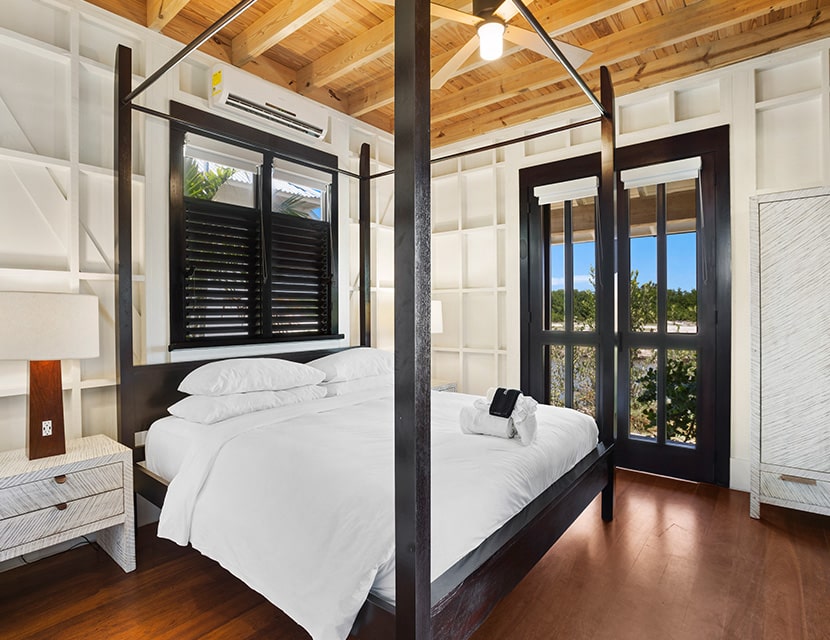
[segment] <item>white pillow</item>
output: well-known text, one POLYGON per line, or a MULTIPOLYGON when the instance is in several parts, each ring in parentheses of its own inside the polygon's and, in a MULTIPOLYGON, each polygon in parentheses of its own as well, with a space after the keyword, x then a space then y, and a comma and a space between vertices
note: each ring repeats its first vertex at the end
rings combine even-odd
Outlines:
POLYGON ((308 365, 325 372, 325 382, 338 382, 354 380, 360 378, 394 373, 394 355, 390 352, 368 347, 361 347, 344 350, 312 361, 308 365))
POLYGON ((237 416, 249 413, 324 397, 327 393, 323 387, 316 385, 309 385, 280 391, 262 391, 246 393, 230 394, 221 396, 191 395, 179 401, 167 409, 171 415, 196 423, 211 424, 237 416))
POLYGON ((326 388, 327 396, 337 396, 349 393, 379 388, 390 387, 393 385, 394 379, 392 374, 386 373, 376 376, 371 376, 340 382, 323 383, 322 388, 326 388))
POLYGON ((181 392, 193 395, 208 395, 213 396, 260 391, 275 391, 316 384, 322 381, 325 374, 320 370, 307 365, 275 358, 240 358, 207 363, 194 370, 183 379, 178 388, 181 392))

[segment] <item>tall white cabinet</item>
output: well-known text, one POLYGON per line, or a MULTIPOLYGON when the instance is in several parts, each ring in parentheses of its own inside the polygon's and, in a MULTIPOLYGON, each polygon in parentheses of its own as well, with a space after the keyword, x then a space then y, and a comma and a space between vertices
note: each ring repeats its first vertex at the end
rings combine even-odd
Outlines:
POLYGON ((823 188, 764 195, 752 199, 750 216, 752 239, 751 262, 752 288, 752 437, 751 516, 759 518, 761 502, 830 515, 830 283, 830 189, 823 188))

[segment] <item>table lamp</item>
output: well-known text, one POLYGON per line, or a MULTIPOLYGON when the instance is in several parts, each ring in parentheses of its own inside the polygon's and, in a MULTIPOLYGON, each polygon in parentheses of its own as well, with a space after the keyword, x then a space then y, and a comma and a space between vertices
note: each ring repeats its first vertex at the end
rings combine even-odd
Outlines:
POLYGON ((95 296, 57 293, 0 291, 0 360, 27 360, 29 364, 29 383, 27 453, 29 459, 36 459, 65 453, 63 398, 60 360, 96 357, 99 352, 99 322, 98 301, 95 296))

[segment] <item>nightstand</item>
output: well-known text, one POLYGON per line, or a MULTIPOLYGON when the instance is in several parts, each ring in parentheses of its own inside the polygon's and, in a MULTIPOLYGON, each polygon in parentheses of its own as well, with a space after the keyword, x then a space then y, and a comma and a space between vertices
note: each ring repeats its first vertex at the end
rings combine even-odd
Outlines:
POLYGON ((432 380, 431 385, 432 390, 436 391, 457 392, 457 383, 454 381, 432 380))
POLYGON ((24 449, 0 453, 0 562, 94 532, 98 543, 127 573, 135 569, 135 548, 132 450, 102 435, 67 440, 65 454, 29 461, 24 449))

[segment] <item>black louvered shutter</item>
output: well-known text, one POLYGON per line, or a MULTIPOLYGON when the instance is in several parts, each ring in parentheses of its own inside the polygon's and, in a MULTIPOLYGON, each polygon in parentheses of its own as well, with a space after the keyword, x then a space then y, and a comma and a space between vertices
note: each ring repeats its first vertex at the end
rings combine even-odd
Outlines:
POLYGON ((185 227, 186 254, 185 259, 184 312, 185 341, 197 341, 257 336, 260 332, 261 287, 260 248, 260 222, 258 211, 226 205, 220 206, 199 202, 188 202, 186 206, 185 227))
POLYGON ((298 336, 327 335, 331 333, 329 308, 331 299, 330 232, 328 223, 284 214, 274 214, 272 220, 271 292, 272 300, 272 335, 277 336, 298 336))

